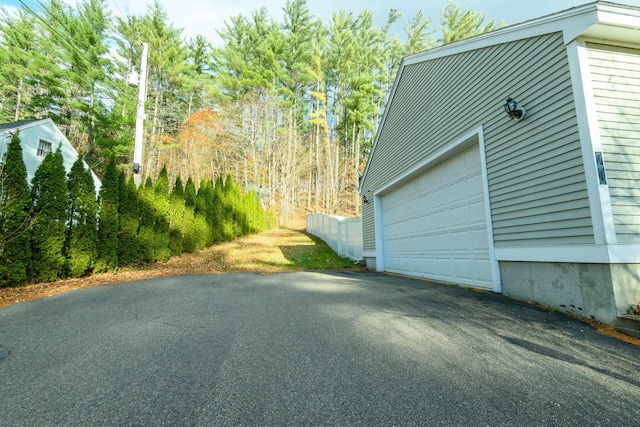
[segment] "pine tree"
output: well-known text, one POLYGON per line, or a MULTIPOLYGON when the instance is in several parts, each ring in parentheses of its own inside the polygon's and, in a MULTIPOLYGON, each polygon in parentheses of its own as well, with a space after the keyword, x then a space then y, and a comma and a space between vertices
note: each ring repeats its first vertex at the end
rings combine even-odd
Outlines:
POLYGON ((68 175, 69 207, 69 221, 67 239, 65 247, 65 253, 67 260, 67 272, 70 277, 82 277, 92 270, 97 258, 97 221, 98 205, 93 178, 91 172, 85 168, 84 163, 80 157, 74 163, 68 175))
POLYGON ((119 225, 118 248, 118 262, 120 266, 135 265, 139 260, 138 232, 139 224, 139 202, 137 189, 132 175, 127 182, 124 172, 120 172, 119 177, 119 225))
POLYGON ((63 276, 65 261, 63 250, 67 234, 69 195, 67 189, 67 179, 61 149, 59 148, 54 152, 47 154, 38 168, 32 181, 32 198, 34 206, 34 218, 31 243, 32 255, 31 274, 36 281, 40 282, 53 281, 63 276))
POLYGON ((0 79, 2 91, 8 94, 3 100, 1 108, 1 122, 18 121, 25 117, 27 112, 25 105, 29 103, 29 98, 33 91, 33 86, 29 81, 33 72, 31 61, 37 48, 36 37, 34 22, 34 17, 20 9, 17 15, 3 13, 0 19, 0 32, 2 36, 0 47, 6 55, 6 59, 0 68, 0 79))
POLYGON ((111 156, 102 181, 102 187, 100 191, 100 207, 98 233, 97 246, 98 244, 98 259, 94 271, 99 272, 113 271, 118 267, 118 260, 119 200, 119 183, 115 157, 111 156))
POLYGON ((426 18, 422 12, 423 11, 418 11, 415 15, 404 28, 407 35, 407 42, 405 48, 405 55, 411 55, 423 51, 434 46, 435 43, 433 39, 428 38, 435 30, 430 28, 432 20, 431 18, 426 18))
POLYGON ((154 230, 155 235, 154 258, 156 262, 167 262, 171 255, 169 250, 170 230, 170 214, 169 191, 169 184, 166 165, 161 170, 156 182, 154 190, 154 207, 156 220, 154 230))
POLYGON ((442 37, 439 41, 441 45, 445 45, 488 32, 499 28, 502 24, 498 22, 494 19, 485 24, 486 15, 471 9, 464 9, 456 4, 454 0, 449 0, 446 7, 442 11, 440 16, 442 31, 442 37))
POLYGON ((57 66, 53 70, 59 81, 63 92, 50 92, 51 99, 60 105, 54 110, 59 113, 56 121, 64 130, 65 134, 69 137, 72 128, 80 131, 86 153, 90 158, 95 156, 96 140, 98 127, 105 127, 106 108, 103 101, 109 94, 111 81, 108 77, 113 73, 112 61, 109 57, 108 35, 110 23, 109 12, 104 0, 79 0, 74 8, 60 0, 50 2, 46 11, 39 19, 43 24, 41 34, 40 46, 51 52, 57 66))
POLYGON ((0 168, 0 286, 13 286, 23 284, 28 278, 30 255, 30 240, 31 210, 32 206, 30 192, 27 180, 27 171, 23 160, 21 144, 18 131, 12 136, 5 155, 4 162, 0 168))

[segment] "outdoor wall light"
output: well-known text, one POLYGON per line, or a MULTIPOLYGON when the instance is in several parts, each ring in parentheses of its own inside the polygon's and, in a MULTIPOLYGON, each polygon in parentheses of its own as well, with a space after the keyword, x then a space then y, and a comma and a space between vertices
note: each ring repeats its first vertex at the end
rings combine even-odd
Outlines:
POLYGON ((505 111, 511 119, 520 120, 524 118, 526 114, 525 108, 521 106, 519 108, 516 101, 512 98, 508 98, 503 106, 505 111))
POLYGON ((363 204, 368 204, 369 202, 366 196, 366 195, 363 194, 362 196, 362 200, 363 204))

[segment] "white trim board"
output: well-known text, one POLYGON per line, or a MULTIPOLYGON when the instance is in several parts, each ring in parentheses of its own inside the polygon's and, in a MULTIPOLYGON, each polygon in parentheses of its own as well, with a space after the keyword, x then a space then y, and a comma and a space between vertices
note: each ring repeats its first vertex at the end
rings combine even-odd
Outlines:
POLYGON ((595 151, 602 152, 599 123, 591 79, 591 73, 586 45, 583 40, 576 40, 566 46, 573 88, 574 100, 576 108, 576 116, 581 143, 581 148, 588 194, 595 241, 596 244, 613 244, 617 242, 608 186, 606 184, 600 185, 597 176, 597 169, 595 161, 595 151))
POLYGON ((427 170, 429 166, 443 161, 470 146, 478 140, 483 133, 483 127, 480 126, 456 139, 453 143, 449 144, 427 157, 421 162, 399 176, 374 192, 374 196, 382 196, 407 181, 419 175, 423 172, 427 170))
POLYGON ((495 248, 497 262, 507 261, 522 262, 576 263, 579 264, 632 264, 640 263, 640 244, 619 244, 617 245, 583 245, 561 246, 519 247, 513 247, 495 248))

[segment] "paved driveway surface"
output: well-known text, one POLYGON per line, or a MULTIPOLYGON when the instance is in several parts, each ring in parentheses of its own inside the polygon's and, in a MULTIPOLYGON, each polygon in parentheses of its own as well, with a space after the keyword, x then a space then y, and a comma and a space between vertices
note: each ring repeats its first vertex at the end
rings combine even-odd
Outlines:
POLYGON ((79 290, 0 309, 0 425, 425 425, 640 425, 640 349, 599 334, 581 322, 515 302, 498 295, 381 274, 346 272, 303 272, 263 275, 242 273, 173 277, 79 290))

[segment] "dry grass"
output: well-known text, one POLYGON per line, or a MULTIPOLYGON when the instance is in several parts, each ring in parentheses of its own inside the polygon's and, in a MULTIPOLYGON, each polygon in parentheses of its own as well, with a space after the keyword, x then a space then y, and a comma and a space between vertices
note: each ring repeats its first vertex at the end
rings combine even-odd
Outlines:
POLYGON ((97 274, 86 278, 61 280, 48 283, 41 283, 14 288, 0 288, 0 308, 17 302, 29 300, 70 290, 106 284, 148 279, 156 277, 190 274, 215 274, 227 272, 249 271, 263 273, 270 273, 300 270, 350 268, 354 266, 353 262, 340 258, 323 242, 308 235, 302 231, 275 229, 211 247, 194 254, 186 254, 171 259, 166 263, 161 263, 143 268, 122 270, 112 274, 97 274))

